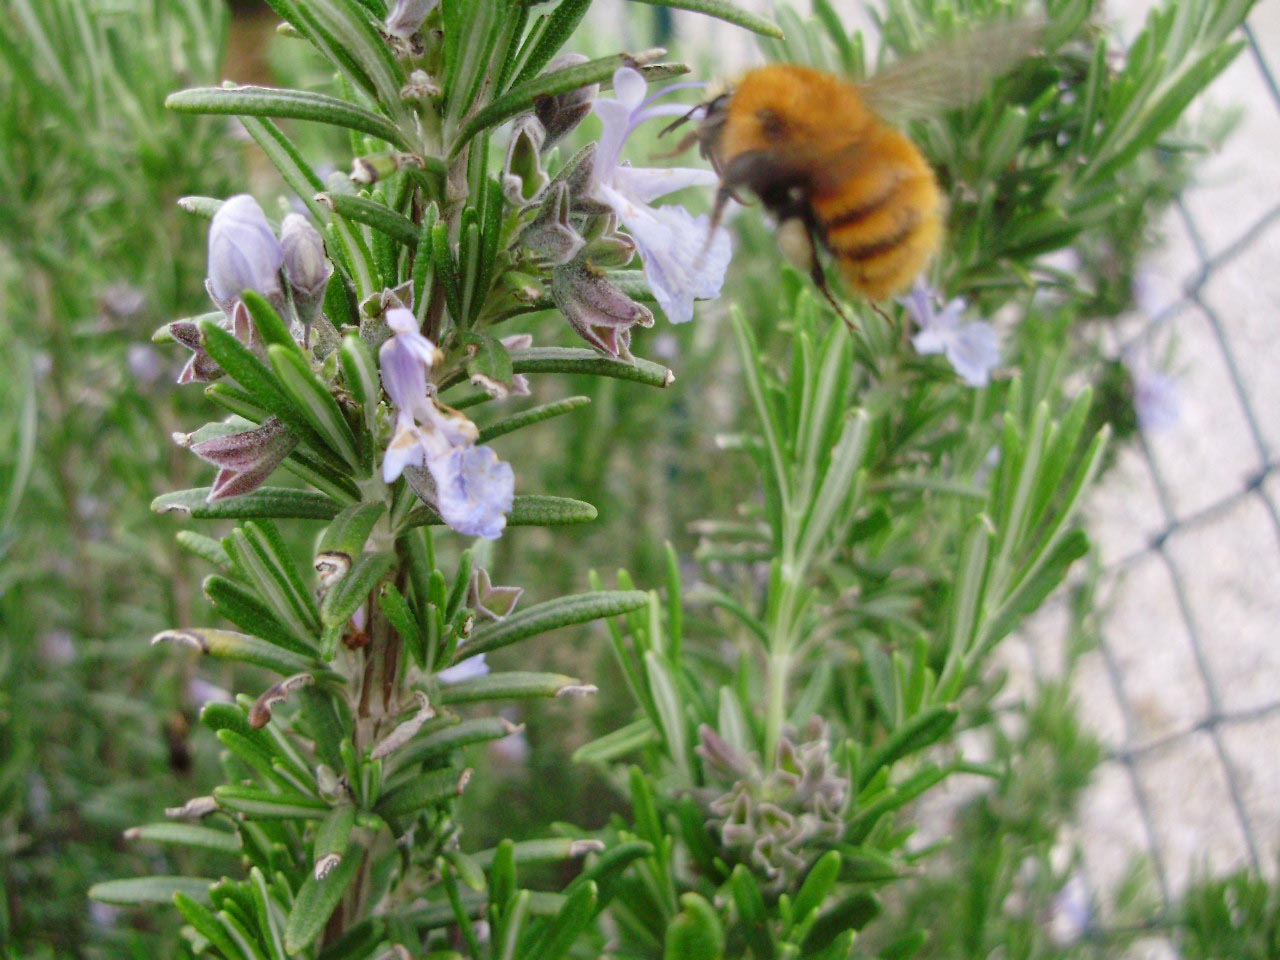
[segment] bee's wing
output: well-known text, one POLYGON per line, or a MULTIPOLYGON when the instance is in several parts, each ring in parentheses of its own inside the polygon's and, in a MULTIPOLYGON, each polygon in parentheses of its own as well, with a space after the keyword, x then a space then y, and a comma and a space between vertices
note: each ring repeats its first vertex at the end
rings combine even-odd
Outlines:
POLYGON ((1045 21, 1037 16, 989 24, 957 37, 937 42, 922 52, 905 58, 885 68, 859 86, 863 99, 875 112, 889 120, 899 122, 964 106, 981 97, 992 81, 1030 54, 1043 37, 1045 21))

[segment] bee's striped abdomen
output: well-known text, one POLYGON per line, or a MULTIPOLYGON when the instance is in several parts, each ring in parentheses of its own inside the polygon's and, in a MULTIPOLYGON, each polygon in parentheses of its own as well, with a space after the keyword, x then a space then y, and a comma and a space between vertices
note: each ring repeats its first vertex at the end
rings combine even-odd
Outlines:
POLYGON ((809 198, 817 219, 824 229, 823 240, 839 262, 844 277, 860 294, 874 300, 884 299, 907 288, 937 248, 941 237, 941 199, 932 170, 911 142, 891 128, 880 126, 865 142, 845 176, 809 198))

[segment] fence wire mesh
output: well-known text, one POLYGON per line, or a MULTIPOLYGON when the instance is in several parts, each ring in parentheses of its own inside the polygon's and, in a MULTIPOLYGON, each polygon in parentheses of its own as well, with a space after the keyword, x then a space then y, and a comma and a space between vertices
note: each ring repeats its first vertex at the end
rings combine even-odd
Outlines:
MULTIPOLYGON (((1098 648, 1081 662, 1075 685, 1085 724, 1098 731, 1110 752, 1086 802, 1077 838, 1084 852, 1080 875, 1092 905, 1082 935, 1100 957, 1112 957, 1120 935, 1132 943, 1134 930, 1118 928, 1106 905, 1133 862, 1146 863, 1159 907, 1126 957, 1183 957, 1176 918, 1187 881, 1245 867, 1273 877, 1280 843, 1280 761, 1280 649, 1271 630, 1280 616, 1280 478, 1276 456, 1280 435, 1274 341, 1280 301, 1280 194, 1274 157, 1280 145, 1279 9, 1263 2, 1242 32, 1249 47, 1206 97, 1213 105, 1234 102, 1245 110, 1243 127, 1176 203, 1152 275, 1172 296, 1133 330, 1116 328, 1117 354, 1173 340, 1181 360, 1180 420, 1174 429, 1140 434, 1098 491, 1090 524, 1102 557, 1098 648)), ((1058 667, 1045 648, 1047 631, 1034 627, 1028 632, 1027 667, 1036 679, 1050 679, 1058 667)))

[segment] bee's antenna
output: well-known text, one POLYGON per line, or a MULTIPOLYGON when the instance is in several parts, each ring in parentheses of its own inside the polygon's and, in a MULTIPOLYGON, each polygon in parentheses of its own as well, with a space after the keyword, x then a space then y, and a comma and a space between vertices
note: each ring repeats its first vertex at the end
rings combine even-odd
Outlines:
POLYGON ((701 103, 696 105, 685 114, 679 117, 660 131, 658 135, 660 138, 673 131, 693 119, 695 114, 706 107, 706 103, 701 103))

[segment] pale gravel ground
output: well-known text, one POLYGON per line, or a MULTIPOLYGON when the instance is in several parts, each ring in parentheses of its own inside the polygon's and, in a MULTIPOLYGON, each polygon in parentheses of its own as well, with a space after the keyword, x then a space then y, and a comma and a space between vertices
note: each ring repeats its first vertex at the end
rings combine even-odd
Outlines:
MULTIPOLYGON (((1192 123, 1234 106, 1244 110, 1242 124, 1220 152, 1206 159, 1184 198, 1185 215, 1174 212, 1164 226, 1165 244, 1151 262, 1150 302, 1159 321, 1136 317, 1122 328, 1123 343, 1138 329, 1155 330, 1153 358, 1172 341, 1181 405, 1178 423, 1148 437, 1149 461, 1140 446, 1125 449, 1088 506, 1088 523, 1106 573, 1101 593, 1105 650, 1089 654, 1079 666, 1076 691, 1084 721, 1120 758, 1106 763, 1086 798, 1075 840, 1083 846, 1087 885, 1104 904, 1135 857, 1153 855, 1162 891, 1174 897, 1194 875, 1258 864, 1273 877, 1280 847, 1280 686, 1280 530, 1276 523, 1280 473, 1270 473, 1258 491, 1226 503, 1275 460, 1280 438, 1280 161, 1280 108, 1253 53, 1246 50, 1192 110, 1192 123), (1217 314, 1231 359, 1227 359, 1204 307, 1186 298, 1189 285, 1201 269, 1201 256, 1224 259, 1201 290, 1202 303, 1217 314), (1151 550, 1153 538, 1171 528, 1162 553, 1151 550), (1215 700, 1223 721, 1206 728, 1215 700), (1246 403, 1264 448, 1254 441, 1246 403)), ((1029 693, 1035 673, 1060 669, 1065 614, 1053 604, 1027 625, 1028 644, 1010 644, 1003 654, 1013 692, 1029 693)), ((757 62, 753 42, 692 15, 676 14, 681 38, 716 36, 717 64, 757 62)), ((1272 73, 1280 73, 1280 1, 1262 0, 1249 21, 1272 73)), ((1108 17, 1130 38, 1152 5, 1148 0, 1123 0, 1108 5, 1108 17)), ((1130 950, 1128 957, 1155 960, 1178 955, 1169 942, 1156 936, 1130 950)), ((848 22, 857 22, 863 3, 836 2, 848 22)), ((969 795, 978 785, 959 783, 952 799, 969 795)))

